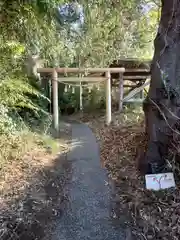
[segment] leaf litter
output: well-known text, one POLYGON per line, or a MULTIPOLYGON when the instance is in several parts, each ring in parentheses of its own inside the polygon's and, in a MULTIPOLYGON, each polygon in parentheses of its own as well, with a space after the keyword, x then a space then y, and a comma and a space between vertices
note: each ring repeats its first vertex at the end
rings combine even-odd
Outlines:
MULTIPOLYGON (((57 146, 54 152, 53 145, 47 147, 41 144, 41 142, 33 142, 33 149, 30 148, 29 151, 22 155, 18 155, 18 158, 14 158, 5 165, 0 175, 0 239, 7 240, 41 239, 44 235, 47 237, 51 229, 46 230, 47 223, 48 221, 49 228, 51 228, 51 220, 61 213, 61 209, 65 203, 66 197, 63 190, 69 177, 71 166, 67 165, 66 155, 69 150, 68 138, 72 136, 69 129, 65 135, 67 135, 68 139, 61 139, 53 140, 53 144, 57 145, 57 146)), ((49 139, 47 143, 49 145, 49 139)))

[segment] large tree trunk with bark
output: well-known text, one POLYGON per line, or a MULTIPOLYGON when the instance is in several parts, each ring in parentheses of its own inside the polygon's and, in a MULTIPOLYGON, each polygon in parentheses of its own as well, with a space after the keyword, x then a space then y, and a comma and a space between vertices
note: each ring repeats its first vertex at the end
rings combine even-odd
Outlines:
POLYGON ((149 92, 144 104, 144 108, 146 124, 146 131, 148 138, 148 142, 147 149, 144 156, 144 163, 141 169, 145 171, 145 173, 158 173, 163 172, 167 161, 165 160, 169 158, 169 148, 173 137, 174 139, 174 134, 177 135, 178 123, 178 119, 180 116, 180 0, 162 0, 162 9, 158 32, 154 42, 155 50, 151 68, 151 82, 149 92))

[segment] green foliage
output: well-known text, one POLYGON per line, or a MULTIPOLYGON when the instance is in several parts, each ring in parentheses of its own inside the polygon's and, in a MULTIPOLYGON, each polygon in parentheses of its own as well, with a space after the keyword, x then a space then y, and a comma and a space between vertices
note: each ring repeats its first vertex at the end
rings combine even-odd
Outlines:
POLYGON ((1 80, 0 86, 1 92, 0 101, 2 104, 7 106, 12 109, 26 108, 30 109, 34 111, 38 111, 40 109, 35 104, 28 96, 28 94, 33 95, 39 97, 44 97, 30 85, 28 83, 26 79, 19 79, 13 78, 9 78, 2 81, 1 80))
MULTIPOLYGON (((47 100, 40 91, 36 88, 35 83, 33 83, 28 79, 23 71, 23 62, 25 50, 25 45, 21 44, 16 41, 6 41, 1 38, 0 50, 0 71, 1 75, 0 82, 0 104, 2 108, 0 118, 0 133, 5 134, 13 134, 22 128, 22 124, 24 128, 23 120, 26 116, 28 111, 31 115, 40 117, 41 114, 47 115, 46 110, 40 103, 47 100)), ((30 121, 30 119, 27 120, 30 121)))
POLYGON ((98 89, 98 88, 96 85, 92 87, 92 89, 85 89, 83 93, 83 99, 84 105, 85 110, 91 111, 92 110, 104 109, 105 107, 105 99, 106 93, 105 95, 105 90, 104 86, 98 89))
MULTIPOLYGON (((99 89, 95 86, 91 87, 91 89, 88 88, 83 86, 82 100, 83 102, 83 109, 84 111, 88 111, 105 108, 105 89, 106 88, 102 87, 99 89)), ((63 113, 67 113, 72 111, 72 113, 74 108, 74 112, 75 111, 79 110, 80 106, 80 90, 79 86, 74 88, 74 92, 72 89, 72 88, 67 89, 67 92, 64 91, 61 95, 60 93, 59 102, 59 107, 61 112, 63 113)))
POLYGON ((62 100, 60 102, 61 107, 64 108, 72 107, 74 108, 78 108, 78 95, 77 93, 73 93, 70 91, 66 92, 64 92, 62 100))
POLYGON ((4 106, 1 104, 0 107, 0 134, 3 135, 1 134, 5 134, 7 135, 16 133, 17 129, 17 126, 13 119, 9 116, 8 109, 4 106))
POLYGON ((86 1, 81 1, 83 7, 84 23, 79 25, 73 25, 72 22, 68 23, 60 28, 62 29, 61 33, 67 43, 66 47, 65 58, 62 57, 61 65, 66 65, 71 64, 70 58, 76 62, 76 66, 91 67, 96 66, 106 66, 114 60, 124 57, 138 57, 142 58, 151 57, 153 52, 153 46, 152 42, 156 29, 158 18, 158 9, 156 5, 153 5, 145 14, 140 8, 144 2, 140 0, 139 1, 130 0, 132 1, 121 1, 121 3, 109 1, 104 2, 100 1, 92 1, 88 5, 86 1), (62 62, 64 58, 66 62, 62 62))
POLYGON ((66 4, 69 8, 68 13, 59 14, 57 7, 63 7, 64 0, 38 0, 28 2, 11 0, 9 1, 1 1, 0 13, 2 21, 3 37, 9 40, 15 40, 22 43, 25 43, 27 52, 39 54, 47 60, 49 64, 64 66, 69 66, 75 62, 77 66, 106 66, 115 59, 122 57, 147 57, 152 56, 153 47, 152 46, 152 38, 155 32, 158 19, 159 7, 152 1, 138 0, 120 1, 91 1, 83 0, 78 3, 75 1, 66 4), (142 12, 142 6, 150 6, 148 12, 142 12), (82 16, 81 9, 83 9, 83 21, 82 16))
POLYGON ((72 88, 67 89, 67 91, 64 91, 64 88, 63 91, 60 95, 59 100, 59 104, 60 112, 65 113, 69 112, 68 111, 68 109, 72 109, 72 111, 75 111, 79 110, 79 87, 75 87, 73 93, 72 88))

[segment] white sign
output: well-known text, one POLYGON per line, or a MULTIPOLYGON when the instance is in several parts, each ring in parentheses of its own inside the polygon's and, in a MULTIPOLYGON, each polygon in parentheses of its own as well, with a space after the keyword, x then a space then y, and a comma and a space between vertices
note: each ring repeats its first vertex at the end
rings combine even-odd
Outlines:
POLYGON ((146 189, 153 190, 157 190, 166 189, 170 188, 175 187, 175 182, 173 173, 164 173, 160 174, 155 174, 145 175, 146 187, 146 189))

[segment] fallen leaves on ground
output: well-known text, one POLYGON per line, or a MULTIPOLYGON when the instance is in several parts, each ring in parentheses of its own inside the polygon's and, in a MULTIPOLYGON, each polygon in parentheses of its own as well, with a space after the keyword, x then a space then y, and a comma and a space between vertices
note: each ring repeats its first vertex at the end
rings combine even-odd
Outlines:
MULTIPOLYGON (((69 175, 62 173, 68 167, 66 161, 66 154, 69 149, 68 140, 61 139, 57 140, 49 138, 37 137, 31 142, 26 141, 29 145, 27 147, 25 142, 21 142, 22 145, 12 149, 15 153, 25 147, 25 149, 12 157, 8 151, 6 161, 0 172, 0 239, 7 240, 40 239, 44 234, 45 226, 48 220, 50 226, 50 220, 54 215, 59 214, 59 209, 62 203, 64 197, 63 188, 66 183, 66 179, 69 175)), ((8 147, 7 151, 11 149, 8 147)))
MULTIPOLYGON (((130 229, 133 237, 128 239, 147 240, 154 240, 158 239, 167 240, 176 240, 180 239, 180 193, 179 189, 154 192, 146 190, 144 184, 144 177, 141 176, 137 170, 137 154, 138 150, 144 150, 147 142, 144 132, 144 126, 143 121, 128 123, 126 126, 125 122, 119 121, 118 125, 113 123, 110 127, 104 124, 104 119, 97 117, 88 117, 84 121, 91 127, 98 139, 101 151, 101 159, 102 163, 108 170, 110 179, 112 180, 114 186, 113 201, 113 208, 114 216, 121 225, 125 224, 128 229, 130 229)), ((177 187, 179 184, 177 181, 177 187)))

